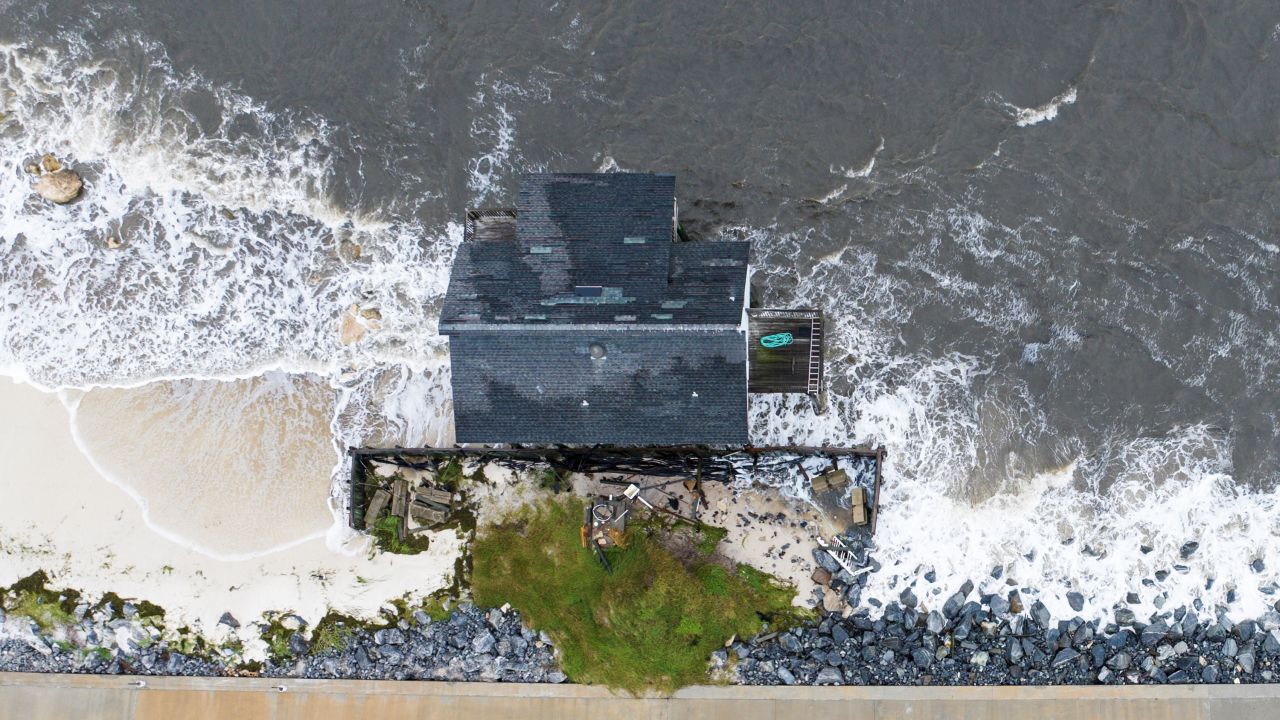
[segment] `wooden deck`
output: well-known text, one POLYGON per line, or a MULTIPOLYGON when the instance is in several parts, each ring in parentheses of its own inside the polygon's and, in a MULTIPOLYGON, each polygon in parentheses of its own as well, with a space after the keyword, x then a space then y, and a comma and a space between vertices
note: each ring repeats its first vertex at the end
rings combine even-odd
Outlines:
POLYGON ((749 334, 748 343, 748 391, 752 393, 803 393, 817 397, 822 391, 824 338, 822 311, 814 309, 753 309, 748 311, 749 334), (767 347, 761 343, 763 339, 785 333, 791 336, 790 344, 777 347, 767 347))
POLYGON ((515 208, 497 208, 493 209, 467 210, 464 231, 464 241, 514 241, 516 236, 516 218, 517 214, 515 208))

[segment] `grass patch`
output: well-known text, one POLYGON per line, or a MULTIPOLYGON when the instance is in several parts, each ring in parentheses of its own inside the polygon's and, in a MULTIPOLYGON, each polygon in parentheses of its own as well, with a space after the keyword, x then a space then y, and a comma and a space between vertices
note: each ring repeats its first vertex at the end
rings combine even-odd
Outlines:
POLYGON ((430 546, 429 536, 408 534, 402 542, 398 536, 401 518, 391 515, 385 515, 376 520, 370 531, 376 546, 380 551, 406 555, 413 555, 426 551, 430 546))
POLYGON ((584 505, 577 497, 549 500, 507 524, 483 530, 473 545, 472 591, 478 606, 497 606, 507 602, 521 611, 530 626, 549 633, 559 648, 564 672, 575 681, 637 691, 648 688, 670 691, 684 685, 705 681, 709 655, 733 635, 747 637, 762 631, 766 622, 791 621, 794 590, 753 569, 731 565, 707 554, 689 553, 691 558, 678 559, 659 543, 660 528, 636 526, 629 530, 626 549, 608 551, 613 573, 606 573, 579 541, 584 505))
POLYGON ((60 604, 31 591, 21 591, 14 598, 9 613, 13 615, 24 616, 35 622, 42 631, 49 632, 72 625, 75 621, 71 613, 64 609, 60 604))
POLYGON ((355 619, 336 613, 329 613, 317 623, 311 639, 310 653, 321 654, 329 652, 340 652, 347 647, 361 623, 355 619))
POLYGON ((727 535, 727 530, 724 528, 703 524, 698 527, 700 536, 697 542, 696 546, 699 552, 708 555, 713 554, 718 545, 727 535))

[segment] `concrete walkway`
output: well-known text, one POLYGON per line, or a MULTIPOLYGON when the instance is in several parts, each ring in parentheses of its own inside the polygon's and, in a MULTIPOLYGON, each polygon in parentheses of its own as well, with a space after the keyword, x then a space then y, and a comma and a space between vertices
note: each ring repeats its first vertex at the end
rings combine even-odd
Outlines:
POLYGON ((1280 686, 1164 686, 1014 688, 773 688, 723 686, 686 688, 670 698, 627 698, 587 686, 323 680, 273 680, 241 678, 140 678, 124 676, 57 675, 0 673, 0 720, 88 719, 99 720, 308 720, 374 718, 381 720, 522 718, 556 720, 662 719, 707 718, 730 720, 923 720, 927 719, 1000 720, 1191 720, 1271 720, 1280 716, 1280 686), (143 688, 130 684, 145 680, 143 688))

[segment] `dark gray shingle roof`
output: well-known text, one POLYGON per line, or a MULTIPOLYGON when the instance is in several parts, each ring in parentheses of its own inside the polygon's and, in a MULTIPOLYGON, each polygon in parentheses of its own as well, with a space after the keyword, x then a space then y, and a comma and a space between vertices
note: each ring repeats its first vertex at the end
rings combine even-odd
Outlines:
POLYGON ((710 332, 606 331, 600 333, 534 331, 470 332, 450 338, 452 356, 466 361, 453 363, 454 412, 457 442, 652 445, 677 444, 738 445, 748 443, 745 348, 742 335, 735 331, 710 332), (605 346, 605 358, 592 359, 590 349, 592 342, 605 346))
POLYGON ((542 174, 523 177, 518 202, 515 241, 470 241, 459 247, 439 324, 445 334, 511 325, 737 325, 741 320, 749 247, 745 242, 672 243, 674 212, 674 177, 669 175, 615 173, 587 175, 542 174))

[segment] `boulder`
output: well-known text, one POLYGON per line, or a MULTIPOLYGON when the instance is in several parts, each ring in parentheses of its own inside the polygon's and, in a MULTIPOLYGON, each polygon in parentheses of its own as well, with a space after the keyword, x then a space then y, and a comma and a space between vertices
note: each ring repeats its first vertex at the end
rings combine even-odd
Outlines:
POLYGON ((819 685, 838 685, 843 684, 844 680, 843 675, 839 669, 835 667, 828 666, 821 669, 818 674, 814 684, 819 685))
POLYGON ((68 203, 78 197, 83 187, 83 183, 79 175, 73 171, 64 169, 53 172, 48 172, 40 176, 34 187, 36 193, 45 199, 58 204, 68 203))
POLYGON ((1080 612, 1083 610, 1084 604, 1084 598, 1082 594, 1078 592, 1072 591, 1066 594, 1066 598, 1073 611, 1080 612))

